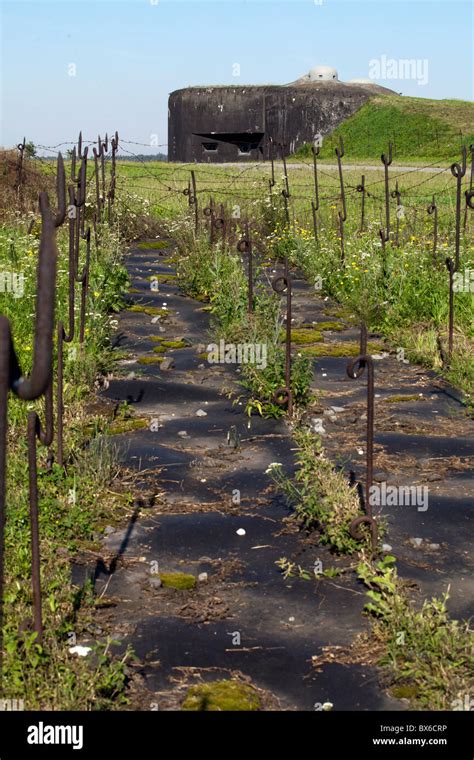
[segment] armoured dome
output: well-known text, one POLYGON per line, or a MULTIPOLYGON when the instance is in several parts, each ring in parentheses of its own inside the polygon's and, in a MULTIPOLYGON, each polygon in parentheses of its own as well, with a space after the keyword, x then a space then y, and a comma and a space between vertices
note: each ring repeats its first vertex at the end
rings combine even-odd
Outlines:
POLYGON ((338 80, 338 74, 336 69, 332 67, 324 65, 320 65, 315 67, 311 68, 308 74, 308 79, 311 81, 331 81, 338 80))

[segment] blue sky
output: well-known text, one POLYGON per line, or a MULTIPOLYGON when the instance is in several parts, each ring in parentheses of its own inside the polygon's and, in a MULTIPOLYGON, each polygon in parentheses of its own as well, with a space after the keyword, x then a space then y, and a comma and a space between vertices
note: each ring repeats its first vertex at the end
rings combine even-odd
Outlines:
MULTIPOLYGON (((52 145, 75 138, 80 127, 88 140, 103 132, 117 129, 123 138, 149 144, 152 134, 160 145, 167 142, 167 96, 173 89, 200 84, 288 83, 297 78, 319 63, 336 66, 341 80, 368 76, 371 58, 415 59, 428 62, 428 82, 424 85, 408 79, 379 82, 404 94, 422 97, 473 99, 473 4, 448 0, 443 2, 383 0, 321 0, 221 0, 206 3, 201 0, 61 0, 57 2, 1 0, 2 59, 0 144, 9 148, 24 136, 38 144, 52 145), (240 64, 240 76, 233 76, 235 63, 240 64), (71 63, 76 67, 75 77, 67 73, 71 63)), ((127 146, 138 152, 157 152, 138 147, 127 146)))

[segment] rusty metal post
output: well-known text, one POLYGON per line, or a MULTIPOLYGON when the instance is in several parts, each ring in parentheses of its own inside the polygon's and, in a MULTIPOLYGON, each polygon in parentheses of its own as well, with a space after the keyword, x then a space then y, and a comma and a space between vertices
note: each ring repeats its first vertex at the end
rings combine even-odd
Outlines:
POLYGON ((246 221, 245 228, 245 237, 240 240, 237 246, 238 253, 248 253, 248 313, 252 314, 254 310, 254 285, 253 262, 253 257, 252 242, 250 238, 248 221, 246 221))
POLYGON ((53 335, 57 256, 55 230, 64 220, 66 212, 64 163, 60 153, 57 164, 57 214, 52 213, 47 193, 43 192, 38 196, 42 222, 37 274, 37 290, 33 364, 30 376, 24 377, 20 367, 14 345, 9 322, 6 317, 0 316, 0 554, 0 660, 3 652, 4 575, 6 468, 8 393, 9 388, 21 399, 31 401, 45 394, 46 410, 46 427, 43 431, 37 412, 30 412, 28 418, 28 449, 30 500, 30 518, 32 565, 32 586, 34 617, 34 626, 38 642, 42 641, 42 626, 39 537, 36 450, 36 436, 47 445, 51 442, 53 433, 52 390, 53 335))
POLYGON ((468 202, 468 197, 473 195, 474 179, 474 144, 469 145, 470 157, 470 172, 469 189, 465 191, 466 203, 464 212, 463 229, 465 232, 467 222, 468 208, 472 208, 468 202))
POLYGON ((81 276, 76 279, 81 285, 80 327, 79 334, 79 343, 83 344, 85 335, 85 323, 86 303, 89 280, 90 258, 91 236, 91 231, 89 226, 83 236, 86 241, 86 256, 84 268, 81 276))
POLYGON ((403 208, 401 204, 401 194, 399 190, 398 181, 396 181, 395 189, 391 193, 392 198, 396 199, 396 226, 394 244, 397 248, 399 244, 399 223, 401 212, 403 208))
POLYGON ((317 212, 319 208, 319 195, 318 178, 317 161, 317 157, 320 151, 320 147, 312 145, 313 165, 313 171, 314 181, 315 197, 314 202, 312 199, 312 211, 313 225, 315 241, 318 242, 318 235, 317 212))
POLYGON ((452 258, 448 257, 445 261, 449 276, 449 313, 448 336, 448 364, 451 360, 453 349, 454 327, 454 275, 456 270, 455 263, 452 258))
POLYGON ((22 143, 17 144, 17 148, 19 152, 17 164, 17 178, 16 189, 18 202, 20 211, 24 210, 23 209, 23 165, 26 142, 26 138, 24 136, 22 143))
POLYGON ((272 136, 269 139, 269 150, 271 165, 271 178, 269 181, 270 192, 270 196, 272 196, 272 189, 275 185, 275 178, 274 155, 274 142, 272 136))
POLYGON ((291 333, 292 311, 292 303, 291 282, 288 257, 285 257, 284 271, 284 275, 274 278, 271 284, 274 291, 279 294, 286 292, 286 324, 285 347, 285 386, 276 390, 274 394, 274 402, 280 406, 287 406, 288 415, 291 416, 293 411, 293 402, 291 384, 291 333))
POLYGON ((373 481, 373 455, 374 433, 374 364, 372 358, 367 351, 367 329, 364 322, 361 326, 360 349, 360 355, 348 362, 347 371, 349 378, 354 379, 361 377, 367 367, 367 417, 366 440, 366 472, 365 495, 361 487, 362 499, 362 504, 365 514, 354 519, 350 526, 350 534, 357 540, 363 540, 363 535, 358 528, 363 524, 367 524, 370 530, 372 551, 375 552, 377 544, 378 529, 376 520, 372 514, 371 492, 373 481))
MULTIPOLYGON (((116 155, 118 148, 119 136, 117 130, 114 136, 111 140, 112 153, 111 158, 111 171, 110 184, 108 194, 108 217, 109 225, 112 225, 112 209, 115 201, 116 179, 116 155)), ((82 233, 84 236, 84 231, 82 228, 82 233)))
POLYGON ((63 397, 64 343, 70 343, 74 340, 75 328, 75 293, 76 271, 77 266, 76 259, 77 200, 74 195, 74 186, 69 186, 69 243, 68 274, 69 278, 68 297, 68 332, 66 333, 63 322, 58 320, 57 329, 57 430, 56 434, 57 448, 57 464, 62 467, 64 463, 63 440, 63 418, 64 412, 63 397))
POLYGON ((451 173, 457 179, 456 188, 456 208, 455 255, 454 270, 456 273, 459 269, 460 259, 460 239, 461 217, 461 204, 462 182, 466 172, 467 154, 466 148, 463 144, 461 151, 461 163, 454 162, 451 166, 451 173))
POLYGON ((366 194, 365 185, 365 175, 361 175, 361 184, 358 184, 356 188, 357 192, 361 193, 361 219, 359 231, 361 234, 364 230, 365 226, 365 198, 366 194))
POLYGON ((438 211, 435 199, 435 195, 433 195, 431 204, 427 207, 427 212, 429 215, 433 215, 433 258, 436 263, 437 244, 438 234, 438 211))
POLYGON ((290 226, 289 199, 290 195, 289 181, 284 147, 281 143, 280 145, 280 150, 281 158, 283 163, 284 175, 284 184, 285 186, 281 193, 284 199, 285 217, 288 230, 290 226))
MULTIPOLYGON (((455 224, 455 260, 449 257, 445 261, 449 276, 449 311, 448 334, 448 363, 451 362, 454 340, 454 274, 459 271, 460 259, 461 208, 462 179, 465 175, 467 166, 467 154, 466 147, 463 145, 461 149, 461 163, 454 162, 451 166, 451 173, 456 179, 456 201, 455 224)), ((468 202, 468 192, 466 195, 466 202, 468 202)))
POLYGON ((392 143, 389 141, 389 146, 388 157, 384 152, 381 156, 381 160, 384 165, 384 177, 385 199, 385 228, 380 230, 380 235, 384 244, 390 240, 390 201, 389 178, 388 168, 392 162, 392 143))
POLYGON ((191 171, 192 193, 192 205, 194 206, 195 222, 195 232, 197 236, 199 229, 199 213, 197 193, 197 189, 195 171, 193 170, 191 171))
POLYGON ((341 250, 341 263, 343 267, 345 263, 344 228, 344 223, 347 219, 347 215, 344 184, 342 165, 341 160, 345 153, 344 148, 343 139, 340 137, 340 146, 335 148, 335 152, 337 158, 340 187, 342 207, 342 212, 338 210, 339 227, 341 250))

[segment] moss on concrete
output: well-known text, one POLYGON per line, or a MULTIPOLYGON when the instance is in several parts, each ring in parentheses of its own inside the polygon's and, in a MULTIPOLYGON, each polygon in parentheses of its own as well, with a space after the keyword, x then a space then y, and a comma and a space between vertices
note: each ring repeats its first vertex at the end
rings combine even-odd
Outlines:
POLYGON ((132 312, 139 313, 144 313, 151 316, 156 316, 158 315, 164 318, 168 317, 170 313, 168 309, 158 307, 137 305, 134 305, 127 308, 127 310, 132 312))
POLYGON ((222 680, 190 687, 180 709, 187 711, 258 711, 261 707, 261 702, 258 693, 250 685, 230 680, 222 680))
POLYGON ((424 399, 418 395, 394 395, 383 399, 387 403, 400 403, 407 402, 420 401, 424 399))
MULTIPOLYGON (((320 330, 312 326, 310 327, 304 327, 291 330, 291 341, 295 344, 310 344, 324 341, 324 338, 320 330)), ((284 342, 286 338, 286 330, 284 329, 280 331, 280 341, 284 342)))
MULTIPOLYGON (((301 349, 303 355, 314 357, 354 357, 359 355, 360 351, 360 347, 359 343, 342 342, 335 344, 328 344, 308 346, 301 349)), ((383 344, 373 342, 369 342, 367 347, 370 354, 376 354, 382 352, 384 348, 383 344)))
POLYGON ((164 356, 142 356, 144 357, 140 357, 137 361, 138 364, 145 365, 161 363, 164 359, 164 356))
POLYGON ((168 588, 172 588, 182 590, 189 590, 194 588, 196 584, 196 579, 194 575, 180 572, 174 573, 160 573, 160 577, 163 587, 168 588))
POLYGON ((109 429, 109 433, 112 435, 117 435, 148 427, 148 421, 142 418, 120 419, 120 418, 115 420, 110 424, 109 429))

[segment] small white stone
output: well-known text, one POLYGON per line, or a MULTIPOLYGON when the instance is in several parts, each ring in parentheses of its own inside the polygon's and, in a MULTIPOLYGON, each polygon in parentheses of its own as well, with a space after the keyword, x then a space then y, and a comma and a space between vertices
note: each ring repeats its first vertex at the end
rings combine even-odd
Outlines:
POLYGON ((77 645, 70 648, 69 647, 69 652, 73 654, 77 654, 78 656, 85 657, 93 650, 91 649, 93 648, 84 646, 77 645))
POLYGON ((200 409, 196 412, 196 416, 200 417, 207 416, 207 412, 201 409, 200 409))
POLYGON ((206 582, 208 579, 208 573, 206 572, 201 572, 203 573, 199 573, 197 578, 198 582, 206 582))
POLYGON ((236 530, 237 535, 242 536, 246 535, 246 533, 245 529, 241 528, 240 528, 236 530))
POLYGON ((392 551, 392 547, 390 544, 384 543, 382 546, 382 551, 387 553, 392 551))
POLYGON ((295 622, 295 617, 292 616, 288 618, 289 622, 295 622))
POLYGON ((357 453, 360 455, 363 455, 364 453, 363 449, 358 449, 357 453))

